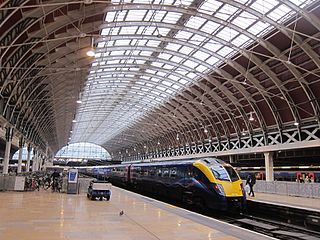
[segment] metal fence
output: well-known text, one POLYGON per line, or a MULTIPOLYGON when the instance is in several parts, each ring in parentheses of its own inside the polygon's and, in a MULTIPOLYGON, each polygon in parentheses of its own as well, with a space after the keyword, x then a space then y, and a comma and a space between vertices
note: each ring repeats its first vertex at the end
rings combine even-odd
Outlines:
POLYGON ((276 181, 270 182, 264 181, 260 181, 259 179, 254 187, 255 192, 267 193, 281 195, 294 196, 312 198, 320 198, 320 183, 298 183, 294 182, 276 181))

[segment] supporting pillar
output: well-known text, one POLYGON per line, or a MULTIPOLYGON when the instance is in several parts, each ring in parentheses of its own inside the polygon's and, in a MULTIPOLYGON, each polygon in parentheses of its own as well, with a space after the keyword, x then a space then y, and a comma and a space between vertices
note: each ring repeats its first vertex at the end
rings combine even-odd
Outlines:
POLYGON ((40 170, 39 169, 41 159, 41 155, 39 151, 37 155, 36 167, 36 171, 40 170))
POLYGON ((27 172, 31 171, 30 170, 30 163, 31 153, 32 147, 31 149, 31 144, 28 144, 27 151, 28 151, 27 156, 26 173, 27 172))
POLYGON ((35 155, 35 160, 34 171, 38 171, 39 159, 39 152, 37 151, 35 155))
POLYGON ((273 163, 273 152, 266 152, 264 153, 265 159, 265 163, 266 177, 266 181, 274 181, 273 163))
POLYGON ((40 158, 39 170, 42 171, 43 170, 44 162, 44 157, 42 154, 40 158))
POLYGON ((21 172, 22 166, 22 154, 23 152, 24 140, 22 136, 19 141, 19 149, 18 162, 18 166, 17 173, 21 173, 22 171, 21 172))
POLYGON ((10 127, 9 126, 6 130, 6 143, 4 159, 3 170, 3 174, 8 174, 9 166, 9 162, 11 146, 13 134, 13 129, 10 127))
POLYGON ((33 149, 33 153, 32 164, 32 172, 36 171, 36 165, 37 157, 37 153, 36 149, 33 149))
POLYGON ((235 162, 234 157, 233 155, 229 155, 229 160, 230 164, 231 164, 235 162))
POLYGON ((40 171, 42 166, 42 159, 43 157, 41 153, 39 153, 38 157, 37 166, 37 170, 40 171))

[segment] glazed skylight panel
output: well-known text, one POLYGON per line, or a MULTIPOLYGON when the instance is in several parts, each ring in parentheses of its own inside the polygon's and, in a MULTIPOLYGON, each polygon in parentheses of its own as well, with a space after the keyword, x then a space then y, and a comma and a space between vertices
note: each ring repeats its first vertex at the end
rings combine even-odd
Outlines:
POLYGON ((222 6, 219 10, 219 11, 214 14, 214 16, 220 19, 224 20, 228 21, 227 20, 232 18, 237 11, 242 11, 236 7, 233 6, 229 4, 226 4, 222 6))
MULTIPOLYGON (((105 133, 89 133, 85 136, 93 140, 95 136, 99 135, 99 142, 103 143, 120 133, 124 129, 140 119, 146 111, 160 104, 183 89, 188 85, 202 78, 204 74, 208 73, 228 58, 238 53, 239 48, 243 48, 273 28, 267 21, 275 21, 279 23, 296 13, 281 1, 273 0, 256 0, 252 1, 238 0, 232 2, 213 0, 204 1, 198 9, 199 13, 190 17, 183 27, 176 24, 193 1, 157 0, 132 0, 116 1, 112 0, 112 4, 137 3, 143 5, 127 5, 120 12, 111 6, 106 15, 102 37, 97 45, 95 61, 92 65, 85 91, 87 91, 86 102, 96 99, 96 110, 89 103, 80 108, 79 116, 83 110, 84 119, 89 119, 92 114, 95 120, 91 127, 108 129, 105 133), (181 12, 177 11, 167 12, 173 5, 181 7, 181 12), (165 38, 170 31, 175 34, 172 42, 165 38), (104 119, 98 114, 94 113, 100 110, 107 113, 104 119), (138 108, 125 108, 134 101, 138 108), (247 6, 239 8, 238 2, 247 6), (261 18, 261 14, 266 17, 266 22, 261 18), (165 41, 164 48, 158 46, 165 41), (99 88, 94 88, 93 84, 98 84, 99 88)), ((298 0, 290 0, 297 5, 304 6, 306 1, 298 0)))
POLYGON ((244 11, 235 18, 231 23, 243 29, 246 29, 258 20, 259 19, 255 16, 249 13, 244 11))
POLYGON ((178 5, 188 6, 194 1, 192 0, 111 0, 111 3, 116 5, 117 4, 129 3, 146 4, 153 4, 170 5, 175 5, 180 6, 178 5))
POLYGON ((208 0, 204 2, 199 10, 199 12, 201 12, 209 15, 213 15, 223 4, 222 2, 214 0, 208 0))
POLYGON ((303 8, 307 5, 312 3, 313 2, 315 1, 307 0, 288 0, 297 6, 300 6, 298 7, 303 8))

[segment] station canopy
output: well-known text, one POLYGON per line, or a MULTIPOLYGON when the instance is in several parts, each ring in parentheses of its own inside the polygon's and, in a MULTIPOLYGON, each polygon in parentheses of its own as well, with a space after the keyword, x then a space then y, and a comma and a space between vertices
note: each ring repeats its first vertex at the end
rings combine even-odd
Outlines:
MULTIPOLYGON (((39 41, 30 48, 34 63, 27 69, 36 70, 31 78, 45 85, 43 90, 45 103, 39 105, 33 104, 32 115, 43 113, 45 117, 35 117, 35 125, 25 129, 34 129, 54 153, 67 143, 86 142, 98 144, 112 153, 156 146, 167 148, 196 142, 258 134, 300 127, 319 123, 320 76, 319 43, 319 2, 315 0, 133 0, 91 1, 85 0, 72 2, 48 1, 37 6, 33 1, 19 1, 26 5, 6 7, 8 11, 19 11, 20 19, 25 20, 33 14, 42 20, 26 29, 24 42, 39 41), (88 50, 92 50, 91 57, 84 55, 88 50)), ((2 9, 11 1, 3 1, 2 9)), ((21 47, 14 41, 13 49, 21 47)), ((15 19, 7 14, 4 19, 15 19)))
MULTIPOLYGON (((248 85, 240 88, 252 88, 256 91, 265 91, 263 87, 246 78, 236 79, 223 76, 216 80, 210 75, 215 71, 219 72, 221 66, 240 53, 254 62, 263 54, 248 48, 284 24, 288 20, 293 18, 297 20, 297 9, 310 5, 313 1, 286 1, 266 0, 249 1, 245 0, 233 1, 218 1, 214 0, 200 1, 192 1, 188 0, 180 1, 169 0, 147 1, 136 0, 132 1, 113 1, 107 11, 104 22, 101 26, 101 36, 94 38, 95 58, 91 66, 89 75, 81 97, 82 103, 78 108, 74 130, 72 136, 72 141, 82 141, 87 140, 102 145, 110 146, 110 144, 123 145, 130 139, 134 142, 137 137, 141 135, 148 137, 164 128, 176 129, 181 127, 180 119, 170 122, 164 117, 181 117, 187 112, 183 107, 186 102, 196 110, 213 104, 208 102, 209 92, 202 92, 212 88, 211 84, 215 83, 215 87, 221 90, 228 89, 224 94, 233 99, 236 107, 242 104, 225 85, 236 87, 240 84, 245 85, 247 80, 248 85), (181 92, 189 89, 193 85, 202 85, 203 91, 199 89, 199 93, 190 99, 182 97, 177 99, 181 92), (162 106, 170 101, 178 104, 164 111, 159 110, 162 106), (142 133, 143 129, 149 129, 150 133, 142 133)), ((217 107, 213 106, 216 115, 227 115, 235 113, 238 111, 220 103, 225 101, 218 95, 213 93, 217 107)), ((281 92, 275 94, 271 92, 266 94, 268 98, 273 97, 282 98, 281 92)), ((252 63, 248 60, 244 75, 251 75, 249 69, 252 63)), ((289 37, 294 37, 295 29, 287 28, 289 37)), ((197 117, 195 112, 192 118, 184 120, 192 122, 197 117)), ((199 123, 204 124, 204 120, 199 112, 199 123)), ((283 61, 287 61, 291 57, 289 56, 283 56, 283 61)))

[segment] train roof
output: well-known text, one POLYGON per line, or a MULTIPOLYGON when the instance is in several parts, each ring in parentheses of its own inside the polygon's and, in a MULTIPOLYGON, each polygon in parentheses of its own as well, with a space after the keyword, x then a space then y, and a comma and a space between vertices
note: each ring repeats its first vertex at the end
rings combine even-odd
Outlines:
POLYGON ((176 165, 185 165, 192 164, 197 161, 201 161, 206 164, 209 165, 223 165, 227 164, 223 161, 219 159, 211 157, 206 158, 188 159, 176 161, 160 161, 154 162, 136 163, 132 164, 132 166, 148 166, 152 165, 157 166, 176 165))
POLYGON ((192 164, 197 161, 200 161, 207 165, 228 165, 228 164, 221 160, 213 157, 208 157, 204 158, 193 158, 180 160, 166 161, 152 161, 137 163, 128 163, 122 164, 98 166, 82 167, 76 167, 80 169, 83 168, 94 168, 92 169, 99 168, 109 168, 126 167, 132 165, 133 167, 138 166, 157 166, 176 165, 185 165, 192 164))

